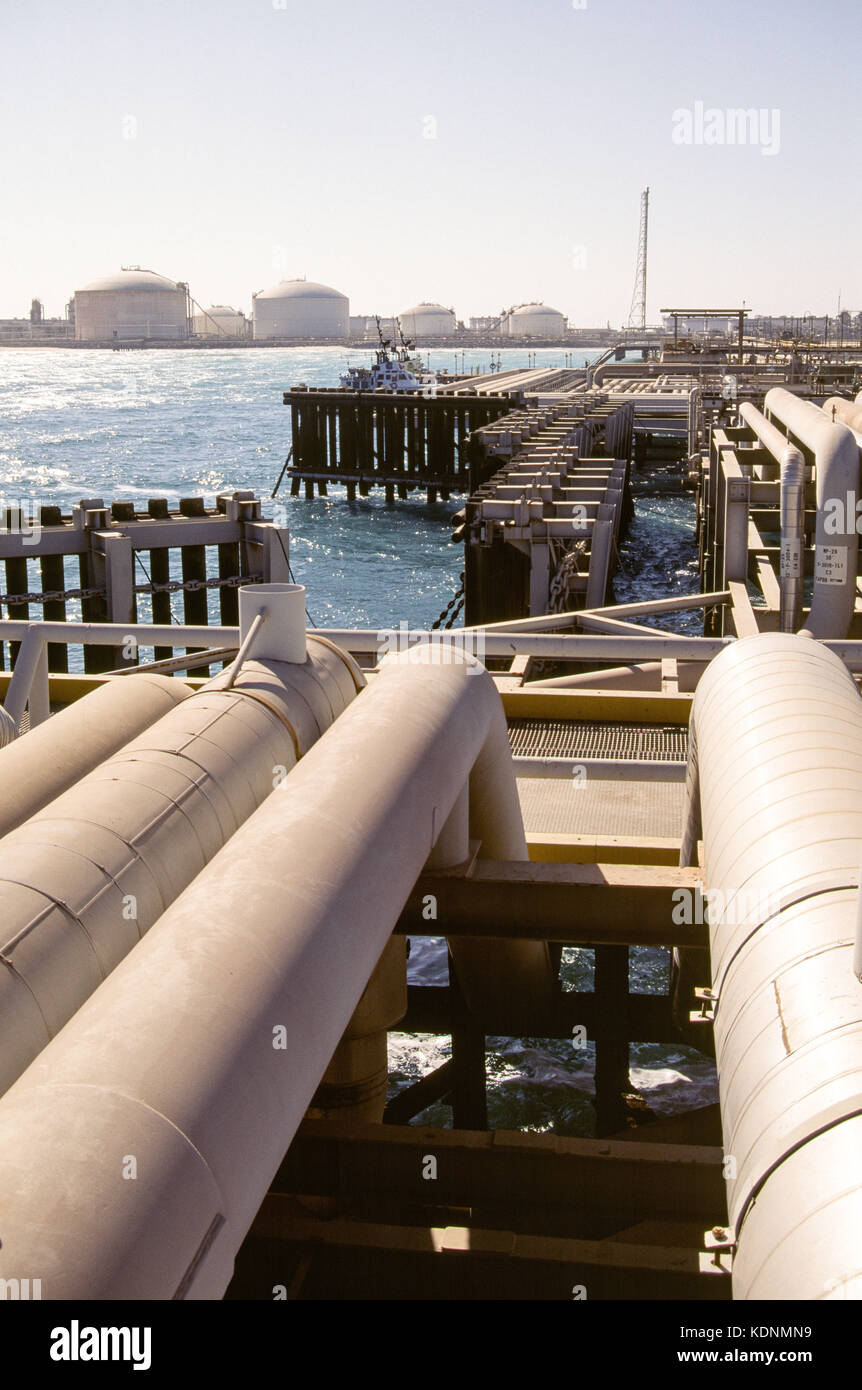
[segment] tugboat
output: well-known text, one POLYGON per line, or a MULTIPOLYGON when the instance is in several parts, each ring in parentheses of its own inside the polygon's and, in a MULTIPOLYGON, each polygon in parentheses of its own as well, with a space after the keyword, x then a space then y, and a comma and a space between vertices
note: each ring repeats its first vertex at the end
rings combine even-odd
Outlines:
POLYGON ((380 389, 399 394, 426 391, 436 387, 437 379, 435 374, 426 372, 421 359, 410 354, 415 350, 415 345, 404 337, 400 321, 395 319, 402 345, 391 353, 392 341, 383 337, 379 316, 375 316, 380 346, 375 353, 375 363, 370 367, 350 367, 340 378, 341 387, 350 390, 373 391, 380 389))

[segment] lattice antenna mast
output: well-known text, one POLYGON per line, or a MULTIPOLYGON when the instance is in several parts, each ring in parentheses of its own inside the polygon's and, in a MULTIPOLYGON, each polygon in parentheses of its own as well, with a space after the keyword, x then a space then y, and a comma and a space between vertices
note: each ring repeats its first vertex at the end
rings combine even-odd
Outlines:
POLYGON ((636 275, 627 327, 646 329, 646 300, 648 232, 649 186, 642 190, 636 275))

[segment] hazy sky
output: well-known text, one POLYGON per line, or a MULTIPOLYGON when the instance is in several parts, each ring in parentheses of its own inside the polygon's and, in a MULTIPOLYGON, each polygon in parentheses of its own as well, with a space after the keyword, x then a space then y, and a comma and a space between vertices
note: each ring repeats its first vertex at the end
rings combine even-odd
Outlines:
POLYGON ((433 0, 0 0, 0 317, 25 315, 35 294, 55 316, 77 286, 129 263, 188 281, 197 300, 249 307, 252 292, 294 275, 325 282, 349 294, 352 313, 393 312, 421 300, 440 300, 464 317, 539 298, 562 310, 576 326, 626 320, 633 286, 641 188, 651 185, 648 320, 666 305, 725 307, 742 301, 762 312, 819 311, 861 307, 860 254, 862 111, 857 70, 862 11, 859 0, 650 0, 433 0), (734 145, 727 142, 726 111, 738 107, 764 113, 734 145))

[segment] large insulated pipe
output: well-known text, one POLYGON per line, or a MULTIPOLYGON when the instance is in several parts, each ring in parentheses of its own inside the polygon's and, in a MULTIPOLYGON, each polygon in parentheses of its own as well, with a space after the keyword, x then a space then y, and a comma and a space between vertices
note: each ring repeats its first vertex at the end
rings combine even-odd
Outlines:
POLYGON ((811 608, 803 633, 818 638, 846 638, 855 608, 857 554, 858 544, 855 507, 859 488, 859 451, 853 435, 845 425, 830 422, 819 408, 809 401, 802 400, 783 388, 772 388, 765 397, 765 409, 773 421, 777 420, 814 456, 817 510, 815 544, 814 584, 811 608))
POLYGON ((829 420, 836 420, 844 424, 858 435, 862 433, 862 405, 859 401, 851 402, 841 397, 835 396, 828 399, 823 403, 822 410, 829 420))
POLYGON ((192 693, 191 687, 180 680, 155 674, 141 675, 132 680, 116 677, 49 718, 0 753, 0 836, 4 835, 38 811, 192 693))
MULTIPOLYGON (((491 677, 471 658, 441 664, 438 649, 421 663, 414 652, 385 662, 379 674, 49 1045, 0 1102, 0 1193, 4 1194, 0 1277, 38 1269, 45 1299, 219 1298, 231 1278, 234 1258, 416 882, 469 777, 473 823, 494 854, 524 840, 501 702, 491 677)), ((547 953, 538 949, 502 962, 511 992, 522 966, 525 991, 542 994, 548 987, 547 953)))
POLYGON ((862 1205, 859 1180, 862 1149, 862 987, 852 968, 862 844, 862 702, 852 677, 838 658, 813 640, 788 634, 763 634, 742 639, 715 659, 700 683, 693 703, 688 825, 692 836, 702 821, 704 882, 709 909, 712 986, 717 995, 715 1033, 731 1224, 736 1238, 732 1288, 737 1299, 812 1299, 862 1297, 862 1205))
MULTIPOLYGON (((749 402, 742 402, 739 414, 779 464, 780 472, 780 631, 797 632, 801 622, 804 578, 803 560, 805 541, 805 460, 800 450, 792 444, 749 402)), ((755 466, 755 474, 763 475, 763 469, 755 466)))
POLYGON ((7 1088, 242 824, 354 697, 363 678, 342 653, 311 638, 303 665, 269 661, 246 662, 230 690, 218 688, 229 679, 225 672, 0 841, 0 1094, 7 1088))
POLYGON ((15 740, 18 736, 18 727, 16 722, 8 712, 0 705, 0 748, 5 748, 15 740))

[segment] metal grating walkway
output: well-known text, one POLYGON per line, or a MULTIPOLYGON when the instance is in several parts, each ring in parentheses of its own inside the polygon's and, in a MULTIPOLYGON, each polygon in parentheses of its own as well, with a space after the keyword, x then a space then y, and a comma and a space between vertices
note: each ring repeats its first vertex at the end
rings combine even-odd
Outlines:
POLYGON ((518 718, 509 722, 509 736, 513 757, 541 757, 610 759, 630 761, 686 762, 688 747, 688 729, 684 726, 650 726, 641 724, 554 719, 518 718))
POLYGON ((609 780, 588 776, 584 782, 567 778, 517 778, 517 786, 525 828, 528 833, 548 834, 555 833, 599 836, 658 837, 674 838, 681 836, 685 809, 685 783, 609 780))

